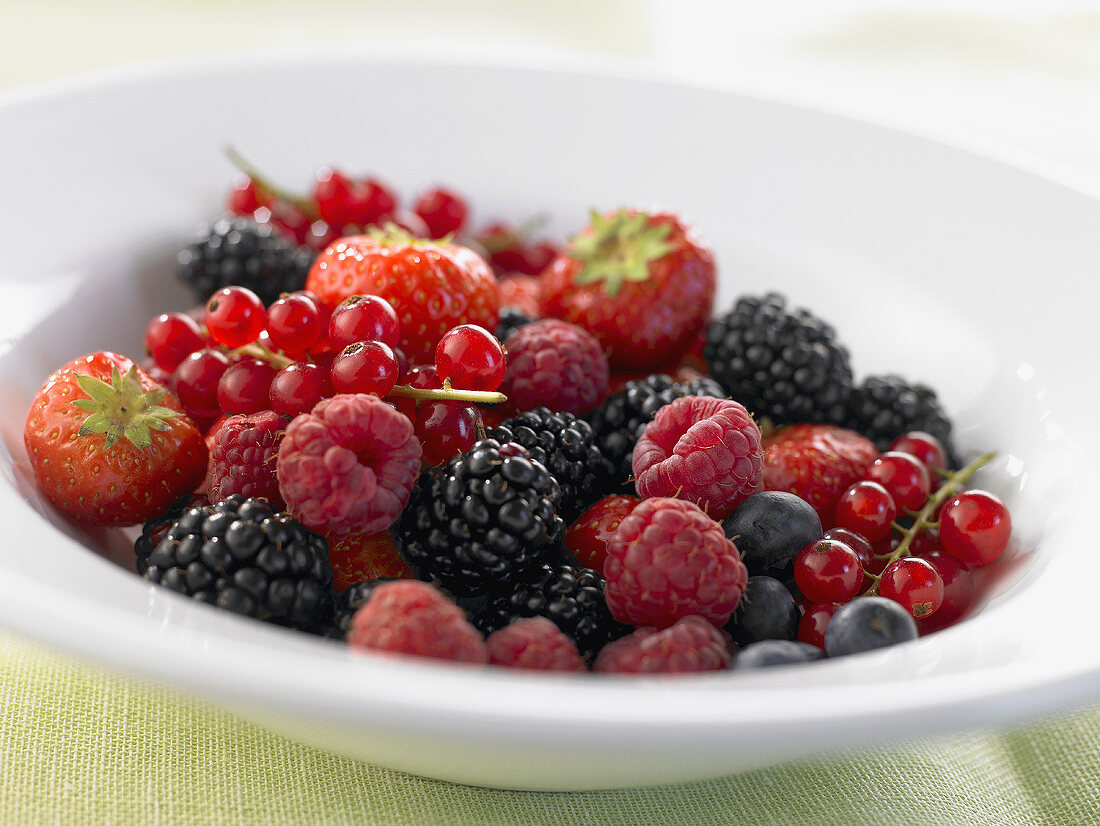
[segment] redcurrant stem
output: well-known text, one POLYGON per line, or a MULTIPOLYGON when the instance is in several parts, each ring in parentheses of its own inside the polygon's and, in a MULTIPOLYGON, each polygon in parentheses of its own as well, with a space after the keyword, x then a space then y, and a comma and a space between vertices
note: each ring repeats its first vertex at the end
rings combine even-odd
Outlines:
POLYGON ((230 355, 237 354, 255 357, 268 363, 277 369, 281 369, 289 366, 294 363, 294 360, 280 353, 273 351, 268 348, 258 344, 253 343, 235 349, 229 352, 230 355))
POLYGON ((318 216, 316 206, 311 198, 288 190, 273 182, 250 163, 232 146, 226 146, 225 151, 226 156, 239 170, 245 174, 259 187, 280 199, 293 205, 303 212, 310 220, 316 220, 318 216))
POLYGON ((496 392, 447 389, 425 389, 408 386, 395 386, 388 395, 422 400, 445 401, 461 401, 494 404, 505 402, 507 398, 504 394, 496 392))
MULTIPOLYGON (((897 547, 888 555, 877 556, 887 560, 887 565, 909 554, 909 549, 914 538, 922 531, 935 526, 939 523, 932 519, 939 505, 953 494, 981 468, 987 464, 996 456, 996 452, 986 452, 961 469, 945 475, 945 481, 937 491, 930 496, 920 511, 915 515, 913 524, 907 529, 902 530, 902 537, 897 547)), ((871 595, 877 594, 882 575, 867 574, 875 581, 866 594, 871 595)))

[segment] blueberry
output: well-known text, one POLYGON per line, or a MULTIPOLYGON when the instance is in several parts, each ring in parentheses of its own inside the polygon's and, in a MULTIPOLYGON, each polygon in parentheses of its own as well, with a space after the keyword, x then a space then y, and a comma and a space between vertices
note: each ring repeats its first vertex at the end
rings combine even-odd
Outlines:
POLYGON ((795 557, 802 548, 822 537, 822 529, 819 516, 812 506, 793 494, 777 491, 764 491, 748 497, 726 518, 723 526, 727 537, 733 540, 741 554, 750 575, 765 575, 782 579, 791 574, 795 557))
POLYGON ((893 645, 915 639, 919 636, 916 623, 906 610, 896 602, 882 597, 873 596, 858 598, 840 607, 830 620, 825 634, 825 650, 830 657, 853 654, 893 645))
POLYGON ((735 670, 783 665, 814 661, 825 657, 825 652, 819 648, 808 643, 786 640, 766 640, 749 645, 736 655, 731 664, 731 669, 735 670))
POLYGON ((745 646, 764 640, 792 640, 796 639, 800 618, 800 613, 797 603, 786 587, 776 579, 764 576, 754 576, 749 578, 738 605, 725 629, 729 632, 738 645, 745 646))

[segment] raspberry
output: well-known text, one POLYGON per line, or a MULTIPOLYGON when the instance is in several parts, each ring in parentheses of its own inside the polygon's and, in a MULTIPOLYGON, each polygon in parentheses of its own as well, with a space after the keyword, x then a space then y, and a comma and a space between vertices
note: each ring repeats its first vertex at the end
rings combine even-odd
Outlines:
POLYGON ((543 319, 523 326, 510 335, 505 343, 509 363, 505 380, 501 390, 518 410, 524 411, 543 406, 556 411, 580 415, 595 407, 600 401, 608 386, 609 370, 606 357, 598 341, 583 329, 556 319, 543 319))
POLYGON ((407 502, 420 468, 421 446, 415 437, 411 421, 375 395, 343 394, 319 402, 310 413, 300 415, 291 422, 279 450, 277 468, 280 490, 289 509, 311 528, 330 533, 373 533, 387 529, 397 518, 407 502))
POLYGON ((680 673, 724 670, 730 665, 731 653, 724 634, 700 616, 686 616, 665 630, 649 627, 641 628, 624 638, 608 645, 598 654, 593 671, 606 673, 680 673))
POLYGON ((701 396, 689 396, 675 400, 658 411, 653 421, 645 429, 635 448, 633 461, 636 489, 643 498, 669 496, 696 502, 714 519, 722 519, 748 496, 762 490, 763 454, 760 431, 743 405, 733 401, 701 396))
POLYGON ((463 611, 432 586, 418 581, 399 581, 379 584, 366 603, 353 616, 348 640, 353 648, 384 651, 454 661, 482 664, 488 661, 486 646, 479 632, 467 622, 463 611))
POLYGON ((694 504, 680 499, 658 498, 643 501, 621 523, 609 542, 604 567, 607 603, 616 619, 636 625, 668 627, 687 615, 700 615, 719 627, 725 624, 737 606, 747 581, 747 571, 733 542, 726 537, 721 527, 694 504))
POLYGON ((490 664, 525 669, 565 672, 587 671, 586 666, 573 642, 551 621, 540 616, 518 620, 490 635, 486 640, 490 664))
POLYGON ((279 510, 286 506, 279 490, 276 474, 276 459, 288 420, 271 410, 249 415, 238 415, 227 418, 210 437, 210 462, 208 474, 208 488, 210 497, 214 502, 236 493, 249 498, 263 497, 279 510))

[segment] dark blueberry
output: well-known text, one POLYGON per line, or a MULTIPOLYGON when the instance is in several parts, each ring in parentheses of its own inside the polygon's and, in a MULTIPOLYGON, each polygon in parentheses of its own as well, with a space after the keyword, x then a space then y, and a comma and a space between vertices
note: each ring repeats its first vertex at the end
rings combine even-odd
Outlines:
POLYGON ((765 640, 750 645, 740 651, 732 660, 731 669, 735 670, 786 665, 814 661, 826 657, 825 652, 812 644, 788 640, 765 640))
POLYGON ((792 640, 796 639, 800 618, 800 610, 795 600, 784 584, 774 578, 763 576, 752 576, 748 580, 739 603, 726 628, 738 645, 745 646, 764 640, 792 640))
POLYGON ((789 577, 793 569, 794 559, 802 548, 822 538, 822 528, 819 516, 811 505, 793 494, 777 491, 764 491, 746 498, 723 522, 724 532, 735 544, 750 575, 764 575, 782 579, 789 577))
POLYGON ((828 656, 835 657, 877 649, 916 639, 918 635, 916 623, 910 614, 896 602, 882 597, 872 596, 858 598, 840 607, 828 622, 825 638, 825 649, 828 656))

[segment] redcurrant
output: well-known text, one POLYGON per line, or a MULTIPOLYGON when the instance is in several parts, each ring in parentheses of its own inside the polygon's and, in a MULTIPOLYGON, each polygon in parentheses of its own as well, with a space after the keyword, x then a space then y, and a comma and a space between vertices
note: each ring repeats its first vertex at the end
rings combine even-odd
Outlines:
POLYGON ((822 537, 823 539, 839 541, 853 549, 859 558, 864 572, 874 574, 881 570, 885 563, 875 559, 875 548, 864 536, 845 528, 833 527, 825 531, 822 537))
POLYGON ((145 346, 147 354, 152 357, 158 367, 169 372, 174 371, 183 359, 204 346, 205 339, 198 323, 188 315, 181 313, 166 313, 158 316, 149 322, 145 334, 145 346))
MULTIPOLYGON (((442 389, 442 384, 434 366, 421 365, 410 368, 407 372, 404 379, 404 385, 416 389, 442 389)), ((417 420, 417 400, 404 397, 394 397, 388 400, 413 422, 417 420)))
POLYGON ((193 353, 183 359, 176 369, 173 376, 173 384, 176 394, 189 413, 202 418, 215 417, 219 412, 217 393, 220 378, 229 366, 229 359, 219 351, 207 349, 193 353))
POLYGON ((227 208, 232 214, 245 216, 266 205, 266 202, 254 181, 246 175, 239 175, 234 180, 227 201, 227 208))
POLYGON ((480 391, 495 391, 505 379, 506 362, 502 345, 491 333, 478 325, 464 324, 453 328, 443 335, 437 345, 435 357, 436 368, 440 379, 449 380, 453 388, 480 391))
POLYGON ((296 362, 279 371, 272 380, 269 390, 269 403, 272 410, 278 413, 292 417, 304 412, 309 412, 320 400, 333 394, 328 370, 316 364, 305 362, 296 362))
POLYGON ((911 431, 900 436, 891 443, 889 450, 910 454, 915 457, 921 462, 932 472, 946 468, 946 450, 940 441, 930 434, 922 431, 911 431))
POLYGON ((940 514, 940 542, 945 551, 961 561, 973 566, 985 565, 1000 557, 1007 547, 1011 532, 1011 517, 1003 501, 989 492, 978 490, 968 490, 947 501, 940 514))
POLYGON ((271 304, 267 311, 266 329, 273 348, 294 355, 303 355, 318 343, 325 331, 322 325, 321 313, 316 303, 305 294, 291 294, 277 300, 271 304))
POLYGON ((328 327, 329 340, 332 347, 341 350, 348 345, 361 341, 381 341, 392 348, 397 345, 400 334, 400 324, 396 313, 386 300, 376 296, 353 295, 346 299, 332 311, 328 327))
POLYGON ((476 407, 458 402, 428 401, 420 404, 415 423, 415 432, 423 447, 423 459, 430 465, 442 464, 458 453, 468 450, 477 440, 480 415, 476 407))
POLYGON ((892 498, 885 488, 876 482, 860 481, 851 485, 840 497, 835 508, 835 522, 838 527, 845 527, 860 534, 873 543, 890 536, 893 521, 897 515, 897 508, 892 498))
POLYGON ((927 499, 930 492, 930 482, 929 471, 923 463, 908 453, 890 451, 882 454, 874 461, 868 470, 865 478, 880 484, 889 492, 897 507, 913 511, 919 510, 927 499))
POLYGON ((399 370, 397 360, 393 351, 389 346, 379 341, 362 341, 348 345, 334 360, 330 369, 330 376, 333 388, 340 393, 365 393, 384 397, 392 390, 396 383, 399 370))
POLYGON ((975 591, 974 579, 968 565, 939 549, 921 553, 919 557, 929 562, 938 571, 944 586, 943 600, 938 610, 933 615, 917 619, 918 629, 922 635, 947 627, 962 617, 973 603, 975 591))
POLYGON ((464 200, 451 190, 444 188, 434 188, 422 193, 413 206, 413 210, 424 222, 428 229, 428 237, 438 239, 450 234, 459 232, 465 224, 468 212, 467 206, 464 200))
POLYGON ((857 595, 863 584, 863 569, 858 555, 855 550, 840 541, 822 539, 805 546, 797 555, 794 564, 794 579, 799 590, 809 599, 816 602, 847 602, 857 595))
POLYGON ((915 618, 929 617, 940 608, 944 597, 944 583, 938 572, 928 561, 917 557, 904 557, 889 564, 881 574, 878 591, 879 595, 897 602, 915 618))
POLYGON ((249 414, 269 409, 269 389, 276 372, 267 362, 257 359, 249 358, 231 364, 220 377, 217 390, 217 399, 221 411, 227 414, 249 414))
POLYGON ((266 312, 262 301, 256 294, 244 287, 232 286, 217 291, 207 302, 204 320, 210 336, 217 342, 231 348, 237 348, 254 342, 264 329, 266 322, 266 312))
POLYGON ((824 639, 829 621, 842 604, 838 603, 821 602, 810 605, 804 612, 799 624, 798 633, 798 640, 815 646, 824 650, 824 639))

